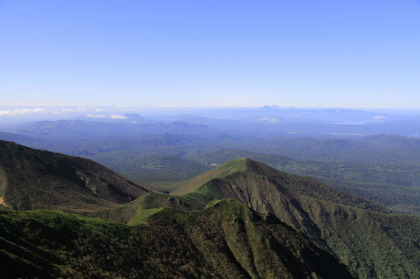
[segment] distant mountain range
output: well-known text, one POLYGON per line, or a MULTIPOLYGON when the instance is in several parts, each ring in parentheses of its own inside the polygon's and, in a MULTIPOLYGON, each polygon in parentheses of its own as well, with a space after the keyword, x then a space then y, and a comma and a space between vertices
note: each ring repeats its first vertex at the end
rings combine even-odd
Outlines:
POLYGON ((57 136, 63 133, 63 129, 69 129, 68 132, 74 132, 80 137, 91 135, 101 136, 116 132, 125 134, 127 129, 131 129, 133 134, 164 133, 193 134, 214 132, 232 133, 243 136, 261 135, 266 136, 309 136, 313 137, 338 136, 362 136, 378 134, 396 134, 405 136, 416 137, 420 136, 420 131, 417 127, 420 120, 419 111, 403 110, 371 110, 341 109, 310 109, 284 108, 273 106, 266 106, 259 108, 189 108, 169 110, 158 110, 151 114, 141 115, 134 109, 130 112, 124 112, 116 108, 80 110, 79 115, 75 114, 78 110, 74 109, 68 117, 64 117, 65 112, 55 109, 49 112, 48 108, 42 108, 45 121, 40 121, 40 116, 25 117, 24 110, 17 110, 14 115, 12 110, 8 110, 10 114, 0 115, 0 122, 11 119, 23 117, 20 123, 9 127, 6 131, 27 135, 44 135, 57 136), (59 115, 64 113, 63 117, 58 121, 59 115), (93 126, 88 123, 98 123, 93 126))
POLYGON ((153 135, 166 133, 177 134, 204 134, 209 133, 210 129, 204 125, 192 125, 185 122, 159 123, 144 124, 130 123, 121 123, 97 122, 81 120, 62 120, 60 121, 42 121, 28 124, 12 130, 13 133, 23 135, 35 137, 46 137, 50 138, 65 137, 71 137, 76 139, 91 138, 114 137, 133 137, 145 135, 153 135))
POLYGON ((0 148, 0 191, 4 206, 0 212, 1 234, 0 264, 5 277, 27 277, 132 278, 341 278, 418 278, 420 274, 420 216, 390 214, 378 205, 331 188, 312 178, 303 178, 280 172, 254 160, 246 159, 233 160, 199 176, 178 184, 171 194, 164 194, 128 180, 89 160, 24 147, 13 143, 1 141, 0 148), (80 212, 81 216, 62 212, 80 212), (35 208, 44 209, 33 211, 21 211, 35 208), (63 211, 53 211, 45 209, 58 209, 63 211))

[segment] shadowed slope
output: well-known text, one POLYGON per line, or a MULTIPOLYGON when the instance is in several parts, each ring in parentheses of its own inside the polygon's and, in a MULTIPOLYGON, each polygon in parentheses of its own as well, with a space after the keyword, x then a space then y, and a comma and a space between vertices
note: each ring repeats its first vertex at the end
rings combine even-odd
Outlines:
POLYGON ((90 160, 51 152, 28 148, 11 142, 0 141, 0 195, 9 208, 20 210, 26 210, 40 208, 49 208, 70 211, 103 209, 108 208, 131 201, 146 193, 151 192, 149 188, 140 184, 127 179, 101 165, 90 160))

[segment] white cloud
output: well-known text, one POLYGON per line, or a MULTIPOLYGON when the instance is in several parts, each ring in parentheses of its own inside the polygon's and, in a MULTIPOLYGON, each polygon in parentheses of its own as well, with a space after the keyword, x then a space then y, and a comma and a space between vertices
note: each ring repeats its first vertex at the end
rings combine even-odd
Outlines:
POLYGON ((122 115, 111 115, 110 118, 113 119, 126 119, 129 117, 122 115))
POLYGON ((388 117, 384 116, 381 116, 377 115, 379 116, 374 116, 373 119, 378 120, 386 119, 388 117))
POLYGON ((106 116, 104 115, 99 115, 87 114, 89 115, 85 115, 85 117, 90 118, 106 118, 106 116))
POLYGON ((270 123, 274 123, 278 122, 278 119, 276 118, 259 118, 259 121, 270 122, 270 123))
POLYGON ((5 110, 0 110, 0 116, 14 116, 26 114, 41 113, 45 113, 49 112, 45 109, 41 108, 33 108, 29 109, 23 109, 5 110))

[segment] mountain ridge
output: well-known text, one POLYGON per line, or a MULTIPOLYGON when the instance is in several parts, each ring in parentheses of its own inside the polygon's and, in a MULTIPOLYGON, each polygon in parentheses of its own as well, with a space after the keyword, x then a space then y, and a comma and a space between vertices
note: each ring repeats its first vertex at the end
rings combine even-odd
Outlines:
POLYGON ((148 217, 147 224, 131 226, 55 211, 43 210, 21 212, 17 211, 0 211, 0 223, 3 229, 0 235, 0 242, 7 250, 0 249, 0 265, 3 275, 13 277, 50 277, 105 278, 278 278, 356 278, 355 274, 331 255, 311 243, 301 234, 274 218, 267 222, 257 213, 235 200, 224 200, 215 202, 204 210, 198 211, 184 211, 171 208, 166 208, 148 217))
POLYGON ((420 235, 420 216, 391 214, 372 203, 331 188, 311 178, 301 178, 283 173, 257 162, 247 159, 240 159, 232 161, 194 179, 187 181, 184 185, 180 185, 179 192, 175 191, 171 194, 181 194, 196 197, 204 196, 210 199, 234 198, 249 207, 264 214, 273 214, 282 221, 305 234, 310 240, 331 252, 352 269, 356 270, 360 278, 416 278, 420 273, 420 235))
POLYGON ((303 194, 315 197, 321 199, 325 199, 342 203, 375 211, 386 212, 385 209, 373 203, 332 188, 310 177, 301 177, 280 171, 254 160, 246 158, 238 158, 230 161, 203 174, 188 180, 182 183, 178 183, 176 189, 170 192, 171 195, 184 195, 195 191, 204 184, 209 182, 213 179, 222 179, 236 174, 247 173, 252 173, 259 176, 268 177, 281 182, 278 187, 282 187, 280 184, 289 185, 283 189, 295 194, 303 194))
MULTIPOLYGON (((147 261, 152 264, 154 272, 166 266, 159 256, 172 266, 162 272, 180 272, 176 255, 181 255, 187 266, 181 265, 194 274, 206 271, 210 276, 216 274, 218 269, 217 260, 224 257, 228 264, 222 273, 236 272, 244 277, 263 276, 260 270, 266 270, 260 260, 250 257, 241 260, 239 255, 252 255, 261 248, 274 239, 254 238, 249 238, 247 232, 255 231, 258 221, 264 226, 272 220, 277 220, 298 231, 310 241, 331 253, 351 269, 355 270, 360 278, 417 278, 420 274, 420 220, 418 216, 390 214, 377 205, 331 188, 311 178, 303 178, 278 171, 254 160, 238 159, 229 162, 180 185, 179 192, 174 191, 172 196, 143 188, 137 199, 133 198, 119 204, 108 200, 109 204, 77 211, 82 214, 118 221, 122 224, 96 219, 95 224, 104 229, 103 236, 98 236, 91 228, 89 219, 79 216, 86 226, 82 226, 81 231, 72 230, 78 241, 83 244, 80 251, 74 251, 69 255, 61 255, 75 261, 75 269, 80 272, 90 264, 99 264, 94 258, 102 259, 101 268, 106 261, 100 254, 105 251, 99 249, 120 243, 124 249, 113 247, 120 253, 136 242, 120 242, 119 234, 124 235, 124 239, 135 238, 146 239, 153 249, 148 251, 153 255, 147 261), (187 256, 200 250, 201 258, 192 263, 187 256), (173 246, 175 250, 164 250, 163 254, 159 254, 163 244, 164 240, 167 246, 173 246), (140 235, 130 235, 129 231, 140 229, 140 235), (150 237, 142 238, 144 230, 150 230, 150 237), (219 205, 224 205, 223 210, 215 211, 219 205), (87 258, 78 258, 78 253, 82 253, 87 258), (101 222, 114 225, 99 226, 101 222), (213 252, 222 253, 212 258, 213 252), (210 212, 219 212, 215 215, 206 215, 210 212), (158 237, 164 235, 169 239, 158 237)), ((86 169, 92 164, 100 170, 104 167, 87 160, 44 151, 29 149, 19 145, 0 141, 0 161, 3 172, 0 176, 7 179, 0 187, 3 192, 9 188, 10 181, 27 180, 25 186, 32 191, 34 183, 40 189, 44 177, 51 182, 61 181, 56 177, 75 178, 76 186, 83 189, 84 193, 94 194, 86 186, 87 181, 102 181, 97 177, 91 177, 86 169), (14 170, 14 180, 8 174, 14 170), (64 163, 56 158, 65 158, 64 163), (18 172, 12 166, 19 166, 18 172)), ((27 225, 20 241, 9 235, 5 242, 30 243, 38 238, 31 238, 29 242, 25 237, 38 237, 42 240, 51 233, 42 231, 53 224, 52 231, 63 229, 60 222, 43 223, 42 219, 56 214, 49 211, 38 211, 35 219, 31 217, 31 212, 26 213, 10 210, 9 213, 0 212, 7 219, 4 227, 19 230, 14 224, 27 225), (28 224, 19 221, 23 216, 29 216, 28 224)), ((43 199, 44 208, 55 208, 55 199, 43 199)), ((51 185, 44 192, 53 193, 61 190, 62 184, 51 185)), ((19 183, 15 183, 17 197, 27 194, 19 183)), ((5 201, 12 209, 17 207, 8 196, 4 195, 5 201)), ((66 192, 69 197, 79 197, 80 191, 66 192)), ((30 249, 24 245, 18 253, 30 249)), ((307 277, 316 277, 310 273, 307 277)), ((105 172, 111 176, 116 174, 105 172)))
POLYGON ((120 204, 126 203, 146 193, 156 191, 133 181, 129 180, 99 164, 87 159, 25 147, 12 142, 0 141, 0 194, 6 204, 12 209, 25 210, 43 208, 59 209, 66 211, 92 210, 110 208, 120 204))

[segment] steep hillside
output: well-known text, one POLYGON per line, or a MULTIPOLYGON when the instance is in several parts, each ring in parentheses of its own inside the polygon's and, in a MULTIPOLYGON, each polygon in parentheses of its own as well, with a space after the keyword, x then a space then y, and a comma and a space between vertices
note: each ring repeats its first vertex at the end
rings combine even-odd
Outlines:
POLYGON ((420 276, 420 217, 416 216, 388 214, 378 206, 361 199, 337 191, 311 178, 301 178, 283 173, 255 161, 247 159, 239 159, 230 162, 207 173, 186 182, 171 194, 195 197, 205 197, 209 199, 234 198, 256 211, 275 214, 279 219, 295 228, 304 232, 312 241, 334 253, 337 257, 351 268, 357 271, 360 278, 416 278, 420 276))
POLYGON ((328 253, 313 245, 303 236, 273 217, 265 219, 260 215, 234 200, 214 201, 206 210, 189 212, 171 208, 164 208, 145 219, 148 224, 130 226, 53 211, 44 210, 31 212, 0 211, 0 225, 2 229, 0 236, 0 264, 2 275, 8 278, 49 278, 53 277, 78 278, 354 278, 351 272, 328 253))
MULTIPOLYGON (((176 189, 170 193, 173 195, 182 195, 190 193, 198 194, 206 192, 205 195, 212 198, 213 193, 218 198, 217 194, 207 189, 214 183, 227 179, 231 181, 236 178, 242 179, 245 175, 249 182, 245 184, 239 181, 235 186, 240 187, 244 185, 248 193, 250 190, 262 192, 261 183, 272 185, 276 191, 287 192, 294 195, 305 195, 323 200, 330 201, 361 208, 376 211, 386 211, 381 207, 363 199, 342 192, 332 188, 312 178, 304 178, 288 174, 274 169, 266 165, 251 159, 242 158, 231 161, 192 179, 178 184, 176 189)), ((271 189, 266 189, 262 194, 268 194, 271 189)), ((224 191, 228 190, 225 186, 220 188, 224 191)))
POLYGON ((127 179, 104 167, 90 160, 77 157, 73 157, 51 152, 32 149, 10 142, 0 141, 0 196, 5 204, 11 209, 24 210, 43 208, 58 209, 68 211, 79 211, 112 208, 119 204, 123 204, 135 199, 144 194, 152 191, 147 187, 127 179))
POLYGON ((415 144, 418 140, 388 135, 374 136, 365 139, 372 138, 372 144, 376 144, 376 150, 358 150, 351 147, 351 152, 365 155, 371 153, 373 160, 375 156, 389 156, 389 162, 385 163, 373 162, 345 162, 345 158, 338 162, 328 162, 312 161, 298 160, 271 154, 260 154, 242 150, 225 149, 208 152, 197 152, 186 155, 186 159, 199 163, 209 168, 239 158, 249 158, 263 163, 281 171, 301 176, 311 176, 332 187, 353 195, 365 198, 397 213, 409 213, 420 214, 420 205, 418 201, 420 197, 420 164, 408 159, 408 153, 414 159, 416 155, 415 144), (403 162, 393 161, 397 156, 407 159, 403 162), (381 143, 391 142, 390 146, 381 143))

